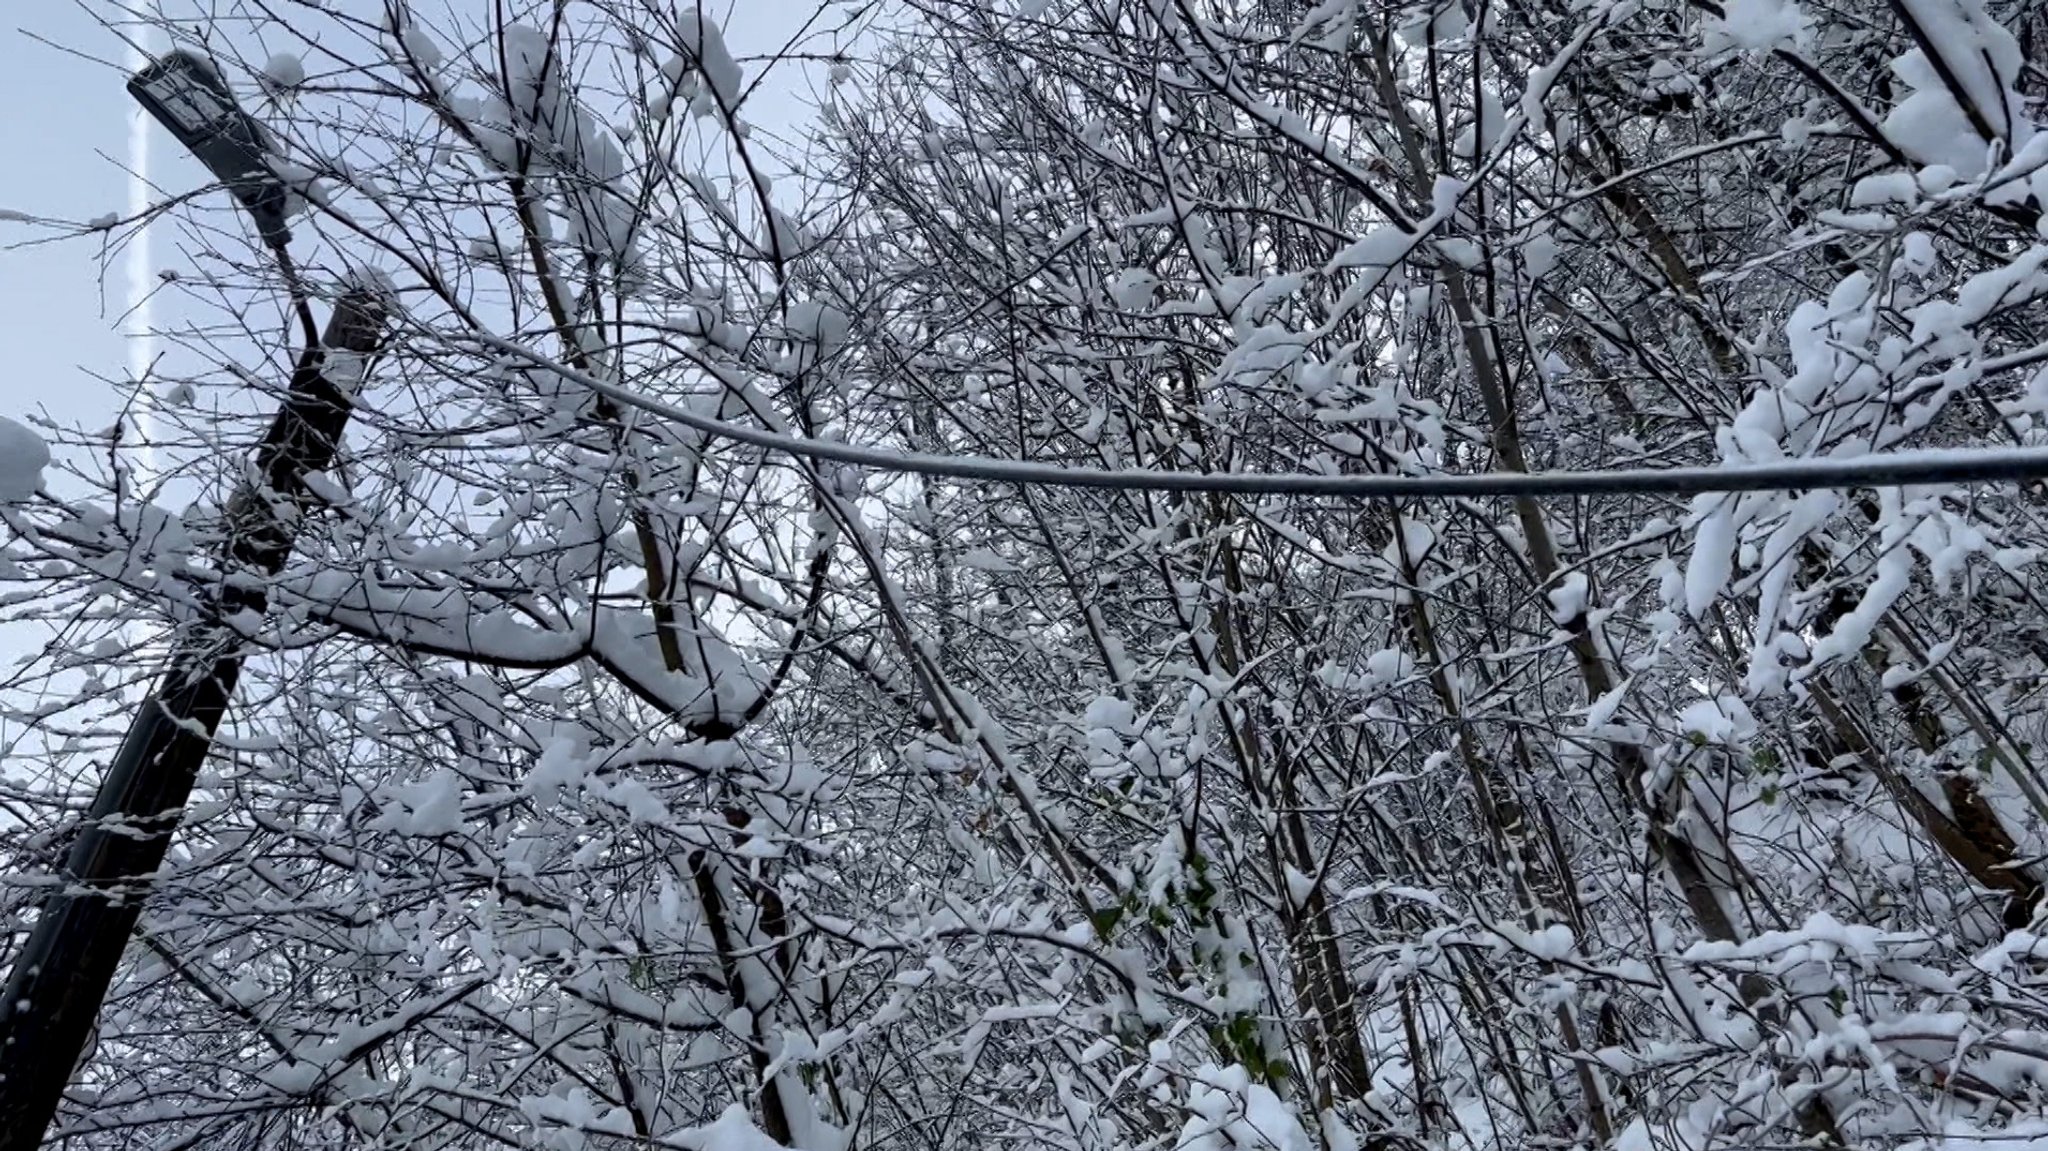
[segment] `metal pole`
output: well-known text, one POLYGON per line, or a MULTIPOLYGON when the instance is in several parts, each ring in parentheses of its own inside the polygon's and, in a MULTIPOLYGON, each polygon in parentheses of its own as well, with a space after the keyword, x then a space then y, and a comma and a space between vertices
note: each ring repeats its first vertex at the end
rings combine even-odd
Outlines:
POLYGON ((304 477, 331 464, 350 415, 349 393, 360 381, 329 378, 323 348, 349 353, 357 366, 380 345, 386 314, 380 297, 360 290, 338 300, 320 348, 306 348, 295 368, 287 398, 254 457, 254 474, 240 484, 228 506, 222 572, 260 578, 223 584, 211 613, 176 639, 158 689, 144 702, 106 772, 91 810, 10 974, 0 1004, 0 1151, 30 1151, 40 1145, 85 1046, 220 721, 227 710, 243 663, 240 639, 218 620, 233 612, 266 607, 262 579, 280 572, 294 545, 299 514, 310 503, 304 477))

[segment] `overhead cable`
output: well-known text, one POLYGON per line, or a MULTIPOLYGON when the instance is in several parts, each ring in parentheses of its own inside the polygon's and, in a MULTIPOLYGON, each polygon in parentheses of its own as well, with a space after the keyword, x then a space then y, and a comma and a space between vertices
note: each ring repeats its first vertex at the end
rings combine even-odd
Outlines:
POLYGON ((1722 493, 2028 481, 2048 477, 2048 447, 1921 449, 1702 467, 1483 473, 1339 474, 1308 472, 1205 472, 1147 468, 1102 468, 984 457, 908 452, 798 436, 728 422, 642 395, 552 361, 510 341, 482 335, 479 340, 623 405, 710 436, 789 455, 887 473, 1011 483, 1026 486, 1227 494, 1322 496, 1369 500, 1722 493))

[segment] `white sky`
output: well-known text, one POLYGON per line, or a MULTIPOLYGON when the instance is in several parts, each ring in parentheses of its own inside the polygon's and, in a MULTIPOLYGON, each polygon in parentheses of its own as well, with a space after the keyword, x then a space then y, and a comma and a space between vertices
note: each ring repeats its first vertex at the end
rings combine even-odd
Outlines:
MULTIPOLYGON (((7 212, 81 223, 129 208, 132 102, 122 85, 132 66, 126 45, 94 19, 95 12, 114 16, 116 0, 14 0, 0 4, 0 234, 0 417, 46 414, 61 424, 105 428, 122 408, 132 339, 121 330, 130 273, 123 256, 107 252, 103 236, 61 238, 50 228, 8 219, 7 212)), ((707 11, 725 14, 726 42, 741 61, 779 49, 811 9, 810 0, 709 0, 707 11)), ((784 132, 806 117, 808 79, 800 68, 784 67, 755 92, 745 116, 766 131, 784 132)), ((209 184, 207 173, 159 126, 147 124, 148 178, 167 194, 209 184)), ((0 626, 0 671, 43 641, 20 626, 0 626)), ((174 229, 160 227, 142 275, 179 266, 174 229)), ((180 305, 176 291, 163 291, 155 302, 159 326, 176 326, 180 305)), ((483 11, 493 0, 439 0, 454 9, 483 11)), ((227 211, 227 193, 214 192, 205 207, 227 211)), ((247 78, 230 77, 240 89, 247 78)), ((182 8, 194 0, 170 0, 182 8)))
MULTIPOLYGON (((8 26, 0 31, 0 208, 80 221, 125 207, 127 178, 120 164, 127 146, 127 98, 118 66, 123 50, 80 6, 61 0, 8 6, 8 26), (102 57, 107 63, 94 63, 35 40, 31 34, 102 57)), ((86 367, 118 379, 125 365, 124 343, 116 327, 123 302, 121 267, 109 268, 107 298, 101 299, 100 244, 91 239, 19 246, 49 233, 20 223, 0 222, 0 408, 9 417, 44 407, 63 420, 95 420, 117 408, 111 390, 89 378, 86 367)))
MULTIPOLYGON (((128 125, 133 104, 123 89, 126 46, 92 19, 93 11, 112 11, 108 0, 33 0, 0 6, 6 13, 0 32, 0 209, 80 222, 128 208, 128 125)), ((119 327, 127 296, 125 269, 119 257, 106 258, 100 236, 49 241, 50 230, 0 218, 0 414, 16 418, 44 410, 62 422, 104 427, 121 405, 117 387, 94 376, 117 382, 126 375, 128 341, 119 327)), ((777 48, 811 6, 804 0, 736 0, 725 23, 727 44, 741 58, 777 48)), ((784 83, 764 86, 747 107, 748 118, 768 130, 781 130, 804 115, 803 76, 791 68, 784 83)), ((161 128, 149 126, 150 178, 168 192, 206 184, 205 174, 161 128)), ((178 259, 168 236, 159 235, 151 258, 158 267, 175 268, 178 259)), ((174 293, 162 294, 159 322, 176 318, 174 293)), ((444 0, 456 9, 490 0, 444 0)))

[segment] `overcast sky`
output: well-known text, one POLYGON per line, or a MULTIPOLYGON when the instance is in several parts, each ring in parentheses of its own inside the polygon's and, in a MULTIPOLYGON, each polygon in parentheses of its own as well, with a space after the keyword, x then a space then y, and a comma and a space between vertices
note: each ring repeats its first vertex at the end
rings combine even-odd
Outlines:
MULTIPOLYGON (((51 230, 6 218, 7 212, 81 222, 128 208, 129 127, 134 106, 122 86, 128 67, 125 46, 93 18, 93 11, 109 11, 109 0, 21 0, 0 6, 6 23, 0 25, 0 350, 0 416, 46 411, 61 421, 104 426, 120 408, 119 381, 125 378, 128 342, 119 327, 128 283, 120 257, 107 258, 101 237, 49 240, 51 230)), ((741 57, 777 48, 809 5, 798 0, 739 0, 726 21, 727 43, 741 57)), ((158 126, 148 123, 149 176, 159 188, 178 192, 208 182, 204 172, 158 126)), ((784 129, 804 115, 803 76, 791 69, 780 84, 765 85, 748 104, 748 118, 765 128, 784 129)), ((169 229, 159 229, 146 274, 178 264, 169 229)), ((158 301, 159 323, 172 318, 178 304, 167 291, 158 301)), ((485 0, 441 0, 457 10, 485 0)), ((714 0, 707 9, 716 13, 727 6, 714 0)))
MULTIPOLYGON (((65 0, 7 5, 8 26, 0 34, 0 209, 83 221, 125 207, 128 181, 120 164, 127 147, 127 99, 119 66, 122 50, 84 10, 65 0), (104 58, 97 64, 35 40, 35 36, 104 58)), ((45 229, 0 220, 0 380, 0 414, 16 415, 45 406, 59 417, 84 419, 114 411, 112 391, 92 381, 85 368, 118 378, 126 359, 116 325, 123 305, 119 267, 107 278, 111 297, 101 299, 100 244, 88 239, 27 246, 23 242, 49 235, 45 229)))
MULTIPOLYGON (((179 267, 175 228, 158 228, 145 262, 132 269, 107 249, 105 235, 57 238, 60 230, 18 219, 15 214, 79 224, 130 208, 129 161, 138 142, 146 147, 149 181, 168 194, 203 187, 210 178, 161 128, 137 114, 122 84, 133 65, 127 46, 95 20, 94 13, 111 13, 113 0, 12 0, 0 4, 0 236, 0 414, 17 420, 44 413, 61 423, 102 429, 124 405, 131 339, 121 328, 131 271, 153 283, 156 271, 179 267), (130 139, 131 125, 147 134, 143 141, 130 139)), ((727 45, 742 60, 779 49, 810 5, 804 0, 737 0, 725 22, 727 45)), ((747 104, 746 117, 765 130, 788 131, 806 116, 810 78, 797 68, 776 71, 747 104)), ((30 625, 0 626, 0 670, 42 645, 46 635, 30 625)), ((180 302, 175 291, 161 291, 156 302, 158 326, 176 324, 180 302)), ((479 12, 487 0, 434 0, 461 11, 479 12)), ((214 192, 210 209, 227 210, 226 192, 214 192)), ((53 494, 64 495, 66 484, 50 472, 53 494)), ((707 11, 727 10, 725 0, 712 0, 707 11)))

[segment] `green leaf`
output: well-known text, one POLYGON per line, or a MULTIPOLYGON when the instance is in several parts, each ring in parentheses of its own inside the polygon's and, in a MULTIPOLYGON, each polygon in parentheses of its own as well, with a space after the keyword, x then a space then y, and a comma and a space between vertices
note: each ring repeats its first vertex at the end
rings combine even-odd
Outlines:
POLYGON ((1125 908, 1119 905, 1093 909, 1088 912, 1087 916, 1099 939, 1107 940, 1111 938, 1125 913, 1125 908))

